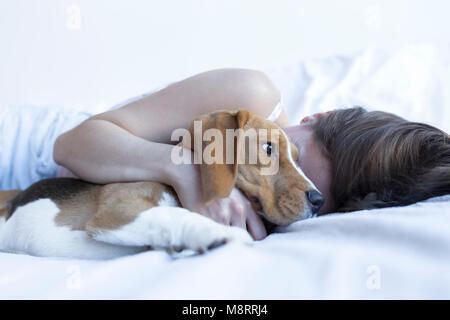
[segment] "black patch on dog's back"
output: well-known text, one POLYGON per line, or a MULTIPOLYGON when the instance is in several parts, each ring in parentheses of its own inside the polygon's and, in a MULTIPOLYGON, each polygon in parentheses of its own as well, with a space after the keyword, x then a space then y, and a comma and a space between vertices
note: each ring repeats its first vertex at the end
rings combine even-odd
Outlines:
POLYGON ((72 178, 52 178, 39 181, 20 193, 8 203, 8 213, 10 217, 18 207, 22 206, 35 200, 48 198, 56 201, 69 199, 81 192, 86 191, 99 185, 72 178))

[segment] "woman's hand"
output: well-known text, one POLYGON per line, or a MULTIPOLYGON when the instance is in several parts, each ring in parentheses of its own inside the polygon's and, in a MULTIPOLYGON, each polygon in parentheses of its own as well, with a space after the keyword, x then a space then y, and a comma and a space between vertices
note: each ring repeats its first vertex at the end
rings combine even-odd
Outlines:
POLYGON ((208 206, 204 206, 200 208, 199 213, 212 219, 222 224, 240 227, 247 230, 255 240, 260 240, 266 237, 267 233, 264 225, 261 219, 255 211, 248 200, 239 189, 234 188, 227 198, 218 199, 208 206))
POLYGON ((250 203, 240 190, 233 188, 231 194, 226 198, 217 199, 207 207, 203 202, 200 177, 198 169, 195 165, 179 165, 181 177, 173 186, 178 196, 183 207, 189 210, 193 211, 210 218, 219 223, 244 228, 249 232, 255 240, 260 240, 266 237, 267 233, 263 223, 260 217, 254 210, 250 203))

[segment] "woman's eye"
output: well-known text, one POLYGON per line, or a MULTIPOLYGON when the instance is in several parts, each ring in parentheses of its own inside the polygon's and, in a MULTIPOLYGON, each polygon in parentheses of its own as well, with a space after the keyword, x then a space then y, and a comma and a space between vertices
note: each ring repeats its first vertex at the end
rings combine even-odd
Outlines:
POLYGON ((263 150, 268 154, 266 155, 270 156, 272 152, 272 147, 271 142, 266 142, 268 143, 263 144, 263 150))

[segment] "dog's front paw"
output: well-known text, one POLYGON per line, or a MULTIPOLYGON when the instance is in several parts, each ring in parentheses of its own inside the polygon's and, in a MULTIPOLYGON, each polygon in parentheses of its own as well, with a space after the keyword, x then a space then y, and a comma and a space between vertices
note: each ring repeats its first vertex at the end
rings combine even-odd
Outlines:
POLYGON ((237 242, 245 244, 252 244, 253 240, 247 231, 241 228, 223 225, 212 220, 195 213, 191 213, 191 216, 187 217, 185 223, 181 242, 172 248, 176 251, 181 251, 185 249, 189 249, 199 253, 203 253, 207 251, 220 246, 229 242, 237 242))

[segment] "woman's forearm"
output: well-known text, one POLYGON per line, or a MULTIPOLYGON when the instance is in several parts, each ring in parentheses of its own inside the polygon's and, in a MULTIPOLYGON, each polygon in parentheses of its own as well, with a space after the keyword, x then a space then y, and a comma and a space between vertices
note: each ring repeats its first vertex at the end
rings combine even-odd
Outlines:
POLYGON ((180 166, 173 163, 170 158, 173 145, 152 142, 136 136, 111 122, 105 120, 89 119, 74 129, 60 136, 55 143, 54 152, 54 158, 56 163, 70 169, 73 173, 82 179, 97 183, 107 183, 125 181, 137 181, 150 180, 159 181, 171 185, 178 179, 177 175, 180 171, 180 166))

